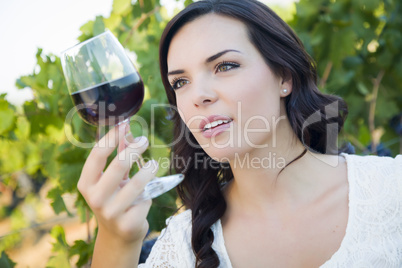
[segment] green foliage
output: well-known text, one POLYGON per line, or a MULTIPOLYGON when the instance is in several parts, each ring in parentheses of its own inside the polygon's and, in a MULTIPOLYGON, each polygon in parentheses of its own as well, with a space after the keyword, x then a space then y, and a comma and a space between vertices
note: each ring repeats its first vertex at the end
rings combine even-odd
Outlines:
POLYGON ((20 208, 16 208, 9 212, 10 213, 9 218, 11 222, 11 232, 7 235, 6 236, 1 238, 0 241, 0 251, 6 250, 10 248, 12 248, 16 246, 20 243, 22 239, 22 235, 14 230, 19 230, 27 227, 28 223, 26 218, 20 208))
POLYGON ((13 262, 7 255, 4 251, 2 251, 0 257, 0 267, 5 268, 11 268, 15 267, 16 263, 13 262))
POLYGON ((81 267, 85 265, 90 261, 93 254, 94 244, 94 240, 93 240, 89 243, 86 242, 82 240, 76 240, 71 248, 70 253, 70 257, 76 255, 80 256, 76 264, 77 267, 81 267))
POLYGON ((48 268, 67 268, 71 267, 69 259, 69 250, 70 248, 66 241, 65 236, 64 229, 60 226, 54 226, 51 231, 51 236, 56 240, 53 244, 52 252, 54 253, 49 260, 46 266, 48 268))
POLYGON ((4 99, 5 95, 1 95, 0 98, 0 119, 1 117, 0 126, 0 135, 7 132, 12 129, 13 126, 15 122, 16 117, 15 116, 15 111, 11 105, 4 99))
POLYGON ((342 96, 351 108, 345 127, 346 139, 357 136, 359 143, 352 141, 360 153, 364 152, 364 148, 371 143, 386 142, 394 155, 399 152, 398 135, 388 126, 391 118, 401 112, 402 106, 402 69, 400 47, 402 47, 402 35, 400 31, 402 27, 402 6, 399 1, 394 0, 388 1, 339 0, 335 1, 319 0, 311 1, 301 0, 296 6, 297 14, 290 23, 300 37, 308 51, 317 62, 320 88, 324 91, 342 96))
POLYGON ((93 253, 94 240, 88 243, 82 240, 76 240, 72 246, 68 245, 66 241, 64 229, 60 226, 54 226, 51 231, 51 235, 54 240, 52 251, 54 253, 49 260, 46 266, 48 268, 71 267, 71 263, 70 260, 73 255, 78 255, 78 260, 75 264, 75 267, 82 267, 86 265, 90 260, 93 253))
POLYGON ((72 215, 68 210, 66 206, 62 197, 63 191, 62 189, 58 187, 59 188, 54 188, 49 191, 46 197, 52 200, 51 205, 53 209, 56 214, 59 214, 64 211, 68 213, 68 215, 72 216, 72 215))
MULTIPOLYGON (((400 51, 402 44, 402 5, 396 0, 381 1, 377 0, 301 0, 295 6, 296 14, 290 22, 309 52, 317 62, 320 89, 343 97, 350 106, 349 117, 345 126, 345 138, 351 141, 359 153, 365 152, 365 147, 374 141, 386 143, 394 155, 398 152, 398 136, 388 125, 389 120, 402 110, 402 63, 400 51), (374 107, 375 114, 369 111, 374 107)), ((0 218, 12 218, 14 231, 28 226, 28 221, 23 215, 20 208, 22 202, 28 202, 27 194, 37 195, 43 185, 52 185, 47 195, 56 214, 78 215, 83 222, 92 218, 86 203, 75 187, 84 163, 97 135, 96 128, 85 124, 76 114, 70 117, 73 105, 69 96, 59 59, 56 55, 44 55, 40 48, 36 54, 37 66, 32 74, 20 77, 15 83, 19 88, 30 87, 34 94, 34 100, 27 102, 21 107, 16 107, 7 102, 4 95, 0 95, 0 178, 3 189, 19 194, 10 202, 1 206, 0 218), (27 176, 33 185, 28 194, 19 182, 21 175, 27 176), (65 194, 76 196, 74 211, 69 211, 64 199, 65 194), (76 146, 71 142, 84 144, 89 146, 76 146)), ((171 142, 173 129, 165 108, 166 98, 159 73, 158 60, 158 47, 161 34, 168 20, 167 13, 157 0, 144 1, 114 0, 111 15, 106 18, 99 16, 83 25, 78 40, 83 41, 109 29, 129 52, 136 56, 136 64, 145 84, 145 101, 137 116, 143 119, 149 127, 144 129, 138 124, 131 127, 135 136, 146 135, 150 141, 150 149, 143 155, 147 159, 153 158, 160 161, 159 177, 168 173, 170 150, 165 146, 171 142)), ((53 239, 53 254, 46 267, 71 267, 71 257, 79 255, 76 266, 81 267, 87 264, 92 256, 95 234, 88 234, 90 241, 77 240, 70 246, 66 241, 62 226, 55 226, 51 232, 53 239)), ((148 216, 151 230, 158 231, 165 226, 165 219, 176 211, 176 194, 172 191, 155 200, 148 216)), ((0 242, 0 251, 16 247, 21 240, 21 233, 13 232, 0 242)), ((2 251, 0 267, 14 267, 14 263, 2 251)), ((185 6, 193 1, 185 0, 185 6)), ((293 7, 287 14, 295 12, 293 7)), ((280 14, 286 14, 282 7, 280 14)))
MULTIPOLYGON (((1 179, 7 189, 14 192, 19 191, 21 187, 18 182, 18 174, 24 173, 36 184, 35 195, 44 184, 53 185, 47 194, 55 214, 65 213, 72 217, 76 212, 84 222, 91 218, 86 202, 78 192, 76 186, 83 166, 97 135, 95 128, 84 123, 74 112, 72 103, 66 85, 59 58, 54 55, 44 55, 41 48, 36 53, 37 66, 32 74, 20 77, 16 82, 17 88, 31 87, 34 94, 34 99, 25 103, 22 107, 15 107, 5 100, 5 95, 0 95, 0 169, 1 179), (69 211, 63 196, 68 193, 77 196, 74 211, 69 211), (81 147, 75 145, 71 142, 89 145, 81 147)), ((169 164, 165 161, 169 159, 170 151, 166 146, 170 141, 172 129, 170 121, 166 120, 167 112, 163 107, 152 107, 155 105, 167 103, 158 69, 157 57, 160 36, 167 21, 166 12, 157 1, 138 1, 114 0, 113 9, 108 18, 99 16, 83 25, 80 29, 82 33, 78 40, 83 41, 109 29, 126 48, 136 54, 138 68, 146 86, 146 99, 138 116, 145 120, 149 129, 133 128, 133 133, 140 135, 147 134, 152 144, 144 156, 148 159, 165 160, 157 176, 167 175, 169 164)), ((47 263, 47 267, 70 267, 71 257, 79 254, 77 266, 80 267, 89 262, 92 255, 94 238, 87 242, 81 240, 75 241, 72 246, 66 242, 63 227, 55 226, 51 233, 56 242, 53 245, 53 255, 47 263)), ((158 231, 164 228, 164 220, 176 210, 176 193, 172 191, 156 199, 149 215, 151 231, 158 231)), ((16 209, 23 201, 24 195, 21 198, 5 206, 2 210, 0 217, 10 217, 22 220, 21 224, 14 224, 13 230, 26 227, 28 223, 20 214, 20 210, 16 209)), ((21 233, 15 232, 2 239, 1 248, 6 250, 15 247, 21 240, 21 233)), ((89 234, 92 238, 95 234, 89 234)), ((115 154, 110 157, 109 162, 115 154)))

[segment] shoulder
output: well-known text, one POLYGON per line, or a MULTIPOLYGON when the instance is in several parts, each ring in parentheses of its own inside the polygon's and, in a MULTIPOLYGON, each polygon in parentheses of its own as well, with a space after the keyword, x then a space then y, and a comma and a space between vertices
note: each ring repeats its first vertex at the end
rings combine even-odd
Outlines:
POLYGON ((342 154, 346 160, 348 172, 349 188, 349 216, 346 234, 335 260, 338 267, 350 267, 355 266, 363 260, 368 263, 376 263, 383 267, 401 267, 401 260, 397 252, 402 249, 402 156, 400 155, 394 158, 389 157, 365 156, 342 154))
POLYGON ((357 155, 341 154, 345 157, 349 175, 359 176, 359 180, 364 180, 364 178, 371 179, 369 178, 376 179, 398 180, 402 181, 402 155, 399 155, 394 158, 390 157, 370 156, 361 156, 357 155))
POLYGON ((170 217, 166 220, 166 224, 167 226, 171 225, 176 226, 186 226, 190 224, 191 226, 191 217, 192 217, 190 208, 189 210, 185 210, 185 211, 178 214, 170 217))
POLYGON ((176 215, 169 217, 166 221, 166 228, 162 230, 161 235, 159 236, 162 240, 166 235, 170 239, 174 240, 178 243, 182 244, 182 243, 186 244, 188 243, 191 236, 191 210, 187 210, 185 211, 180 213, 176 215))
POLYGON ((366 211, 367 215, 381 211, 393 211, 398 210, 399 216, 402 212, 402 156, 400 155, 394 158, 390 157, 367 156, 349 155, 344 155, 346 160, 350 192, 350 201, 359 204, 359 209, 366 211))
POLYGON ((359 155, 342 153, 341 155, 345 157, 348 161, 352 161, 358 163, 376 164, 377 163, 393 165, 402 164, 402 155, 397 155, 395 158, 386 156, 365 155, 359 155))
POLYGON ((192 253, 191 242, 191 211, 188 210, 171 217, 166 220, 167 227, 162 231, 154 245, 150 254, 145 264, 139 267, 194 267, 194 257, 192 253))

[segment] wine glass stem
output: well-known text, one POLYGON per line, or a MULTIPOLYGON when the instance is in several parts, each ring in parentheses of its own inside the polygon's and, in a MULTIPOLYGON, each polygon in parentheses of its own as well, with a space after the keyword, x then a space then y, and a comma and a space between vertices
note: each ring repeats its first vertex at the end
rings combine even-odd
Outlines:
MULTIPOLYGON (((145 164, 145 162, 142 156, 143 155, 139 155, 137 161, 136 159, 137 166, 138 164, 139 169, 142 169, 145 164)), ((126 120, 120 122, 119 124, 118 122, 118 126, 122 124, 127 123, 130 121, 130 118, 129 118, 125 119, 126 120)))
POLYGON ((142 169, 145 164, 145 162, 141 154, 140 156, 139 154, 138 159, 137 161, 136 159, 137 166, 138 164, 139 169, 142 169))

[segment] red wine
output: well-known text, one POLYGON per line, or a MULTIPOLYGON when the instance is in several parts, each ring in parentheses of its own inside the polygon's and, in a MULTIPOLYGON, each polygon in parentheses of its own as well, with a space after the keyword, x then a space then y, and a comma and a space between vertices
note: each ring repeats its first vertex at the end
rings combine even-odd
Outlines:
POLYGON ((71 96, 79 114, 82 119, 89 124, 97 126, 114 125, 128 118, 136 113, 140 109, 144 96, 144 88, 143 83, 140 77, 137 73, 134 73, 119 79, 110 81, 88 88, 79 91, 72 94, 71 96))

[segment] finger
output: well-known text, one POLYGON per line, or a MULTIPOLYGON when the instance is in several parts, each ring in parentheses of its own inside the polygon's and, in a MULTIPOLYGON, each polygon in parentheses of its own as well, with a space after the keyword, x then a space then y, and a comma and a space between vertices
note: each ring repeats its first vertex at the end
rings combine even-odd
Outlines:
POLYGON ((127 210, 125 214, 122 215, 122 219, 124 220, 125 218, 133 223, 133 220, 138 218, 138 220, 141 220, 141 217, 138 216, 143 215, 146 217, 152 204, 152 200, 150 198, 149 200, 145 200, 142 202, 134 206, 132 206, 127 210))
POLYGON ((149 181, 154 178, 158 169, 158 164, 156 160, 152 160, 147 162, 141 170, 133 176, 133 177, 116 195, 114 200, 115 204, 119 204, 121 209, 124 211, 131 206, 136 199, 144 190, 144 188, 149 181))
POLYGON ((123 124, 118 127, 116 127, 109 131, 95 146, 92 150, 85 163, 83 169, 81 173, 80 184, 87 184, 92 185, 96 183, 100 178, 103 170, 104 170, 108 156, 113 152, 118 143, 119 139, 123 138, 124 134, 126 130, 126 124, 123 124))
POLYGON ((146 200, 135 206, 131 206, 127 211, 119 216, 119 221, 118 228, 127 236, 131 237, 135 236, 137 239, 141 240, 145 238, 146 234, 149 229, 149 225, 146 219, 148 213, 152 204, 152 200, 146 200))
POLYGON ((130 180, 129 178, 126 178, 122 180, 119 185, 119 188, 123 188, 130 180))
POLYGON ((128 145, 126 149, 125 149, 116 156, 110 164, 104 173, 101 180, 98 182, 97 189, 103 193, 107 196, 111 195, 117 188, 121 182, 124 178, 125 173, 129 170, 133 163, 138 160, 139 156, 145 151, 148 145, 148 141, 146 137, 139 137, 136 142, 128 145))
POLYGON ((109 155, 115 149, 119 142, 125 134, 129 131, 129 127, 127 122, 119 125, 115 127, 111 130, 104 136, 95 144, 94 148, 101 149, 105 149, 110 151, 109 155))
POLYGON ((146 218, 152 204, 152 200, 146 200, 134 206, 132 206, 123 214, 121 216, 119 220, 124 223, 128 224, 128 223, 132 226, 140 226, 142 225, 143 234, 138 233, 137 235, 140 235, 145 237, 146 233, 147 232, 149 227, 146 218))
MULTIPOLYGON (((126 128, 126 133, 123 140, 120 141, 119 146, 118 153, 119 153, 125 149, 129 144, 134 143, 136 142, 136 138, 135 140, 131 132, 131 130, 129 125, 128 124, 126 128)), ((124 178, 124 180, 129 179, 129 171, 131 170, 128 170, 125 175, 124 178)))
MULTIPOLYGON (((124 143, 124 138, 121 140, 120 140, 117 152, 118 153, 122 152, 127 146, 125 142, 124 143)), ((129 173, 129 171, 127 171, 126 174, 125 174, 123 179, 128 179, 129 173)))
POLYGON ((150 199, 146 200, 144 200, 144 201, 134 206, 131 206, 127 211, 122 217, 123 219, 126 218, 129 220, 131 219, 131 221, 135 218, 139 218, 139 221, 141 218, 137 216, 143 214, 146 216, 152 204, 152 200, 150 199))
MULTIPOLYGON (((134 201, 137 197, 143 190, 146 184, 154 177, 156 172, 155 167, 156 163, 150 163, 149 161, 147 166, 146 166, 137 173, 124 187, 114 194, 113 198, 109 200, 103 210, 103 214, 104 218, 109 219, 116 219, 122 217, 133 205, 134 201)), ((141 207, 143 202, 139 202, 141 203, 134 205, 141 207)), ((137 218, 141 218, 141 216, 137 214, 137 218)), ((122 221, 119 219, 120 223, 122 221)))

